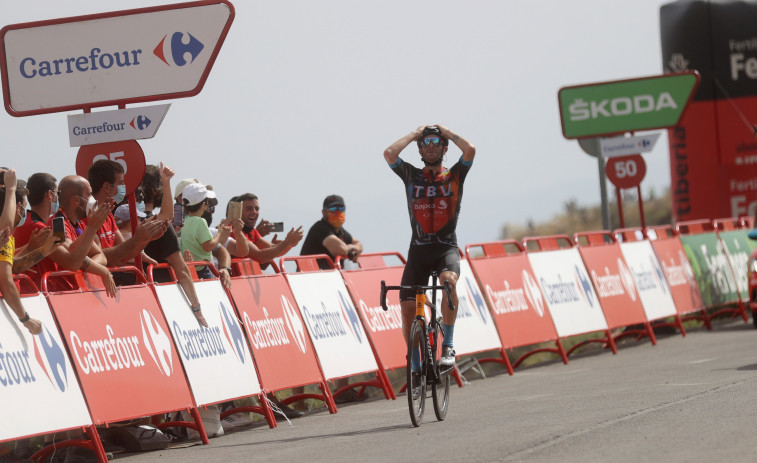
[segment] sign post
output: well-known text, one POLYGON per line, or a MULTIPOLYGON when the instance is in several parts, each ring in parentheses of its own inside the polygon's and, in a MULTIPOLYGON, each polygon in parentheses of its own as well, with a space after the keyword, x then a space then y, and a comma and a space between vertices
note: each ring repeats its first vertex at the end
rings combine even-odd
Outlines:
POLYGON ((609 158, 605 168, 608 179, 616 186, 616 195, 619 213, 620 227, 625 229, 625 223, 623 213, 621 189, 636 188, 638 197, 640 213, 641 229, 644 234, 645 223, 640 184, 646 173, 646 165, 644 159, 638 154, 615 157, 609 158))

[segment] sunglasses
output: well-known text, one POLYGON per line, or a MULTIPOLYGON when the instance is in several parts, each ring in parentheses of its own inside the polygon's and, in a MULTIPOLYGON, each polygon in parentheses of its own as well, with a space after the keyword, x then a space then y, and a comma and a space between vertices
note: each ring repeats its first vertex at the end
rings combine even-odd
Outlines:
POLYGON ((338 212, 336 211, 343 212, 346 210, 345 206, 332 206, 328 208, 328 211, 333 212, 338 212))
POLYGON ((422 142, 422 146, 428 146, 432 144, 436 146, 440 145, 442 142, 441 138, 437 136, 428 136, 423 138, 422 142))

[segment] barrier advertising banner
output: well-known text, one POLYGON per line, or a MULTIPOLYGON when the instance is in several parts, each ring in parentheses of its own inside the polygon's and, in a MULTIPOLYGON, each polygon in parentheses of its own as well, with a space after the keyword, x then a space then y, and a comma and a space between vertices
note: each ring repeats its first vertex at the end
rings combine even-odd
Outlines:
POLYGON ((86 292, 49 293, 48 297, 68 347, 94 422, 98 424, 151 415, 162 412, 189 408, 194 406, 181 363, 169 334, 169 329, 152 291, 148 286, 120 287, 118 300, 106 297, 104 291, 86 292))
POLYGON ((16 316, 0 298, 0 393, 2 408, 2 419, 0 423, 0 442, 27 436, 91 425, 91 419, 77 379, 47 302, 41 294, 22 298, 23 305, 30 315, 42 323, 42 333, 33 337, 27 329, 17 322, 16 316))
POLYGON ((686 314, 704 309, 704 304, 700 295, 694 272, 683 249, 681 241, 678 237, 658 239, 651 242, 657 255, 677 310, 680 315, 686 314))
POLYGON ((624 242, 620 244, 620 248, 627 263, 636 285, 640 299, 648 320, 655 320, 675 315, 677 313, 666 278, 658 261, 651 244, 648 240, 630 242, 624 242))
POLYGON ((747 266, 747 262, 753 248, 753 243, 747 236, 749 230, 743 229, 725 231, 717 232, 725 248, 730 263, 741 300, 745 301, 749 301, 749 287, 747 266))
POLYGON ((283 274, 234 278, 231 289, 232 298, 239 312, 252 347, 261 380, 265 389, 274 391, 323 381, 314 349, 290 289, 283 274))
MULTIPOLYGON (((458 304, 455 325, 454 345, 457 355, 471 354, 484 351, 498 349, 502 347, 494 324, 480 288, 466 259, 460 259, 460 265, 461 273, 456 287, 458 298, 458 304)), ((442 293, 440 290, 437 294, 437 300, 441 300, 442 293)))
POLYGON ((492 310, 501 342, 505 347, 510 348, 534 344, 557 339, 557 332, 543 296, 534 276, 528 257, 525 253, 485 259, 471 259, 470 264, 478 277, 486 297, 492 310))
POLYGON ((617 243, 598 246, 580 246, 579 250, 590 276, 604 312, 607 323, 610 328, 622 327, 646 322, 647 320, 633 277, 624 259, 620 247, 617 243))
POLYGON ((384 369, 402 368, 406 366, 407 345, 402 333, 402 318, 398 291, 388 291, 386 297, 389 310, 385 312, 381 306, 379 298, 380 294, 379 287, 380 281, 385 280, 387 285, 399 285, 404 268, 403 266, 370 269, 341 271, 343 278, 359 309, 365 327, 374 345, 376 353, 384 369))
POLYGON ((580 255, 576 248, 530 253, 528 257, 555 325, 558 335, 564 337, 585 333, 606 330, 608 329, 604 314, 580 255))
POLYGON ((208 324, 207 328, 200 326, 190 308, 178 284, 155 285, 155 291, 168 323, 169 328, 184 367, 193 395, 198 406, 254 395, 261 391, 251 353, 247 344, 241 323, 219 280, 208 280, 194 283, 197 296, 203 309, 203 315, 208 324))
POLYGON ((720 241, 714 232, 700 234, 680 235, 684 251, 690 263, 703 300, 706 307, 714 307, 739 300, 739 293, 729 263, 728 258, 723 249, 720 241))
POLYGON ((339 272, 333 270, 319 272, 290 274, 286 276, 318 356, 324 375, 327 380, 378 370, 377 364, 363 326, 339 272))

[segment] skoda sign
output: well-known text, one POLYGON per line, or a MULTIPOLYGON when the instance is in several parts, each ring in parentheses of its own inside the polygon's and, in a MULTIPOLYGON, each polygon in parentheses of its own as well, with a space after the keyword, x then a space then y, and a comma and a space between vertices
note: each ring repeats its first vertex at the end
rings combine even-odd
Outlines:
POLYGON ((563 134, 567 139, 591 137, 634 131, 671 127, 677 125, 687 104, 695 93, 700 78, 696 71, 683 73, 566 87, 559 90, 558 95, 563 134))
POLYGON ((0 30, 0 63, 5 109, 14 117, 193 96, 201 91, 234 18, 234 7, 226 0, 208 0, 194 2, 21 24, 9 25, 0 30))

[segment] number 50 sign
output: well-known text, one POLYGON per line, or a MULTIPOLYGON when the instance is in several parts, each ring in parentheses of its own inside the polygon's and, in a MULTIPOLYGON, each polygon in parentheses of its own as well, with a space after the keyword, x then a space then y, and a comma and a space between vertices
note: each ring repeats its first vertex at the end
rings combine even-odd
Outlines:
POLYGON ((127 195, 132 193, 139 185, 144 177, 146 165, 143 151, 139 144, 134 140, 121 141, 89 145, 82 146, 79 150, 76 161, 76 171, 78 175, 87 178, 87 173, 90 166, 99 160, 109 160, 117 162, 123 167, 124 173, 124 178, 127 195))
POLYGON ((633 188, 639 186, 646 173, 646 165, 641 155, 636 154, 632 155, 608 158, 605 167, 605 171, 609 180, 618 188, 623 189, 633 188))

